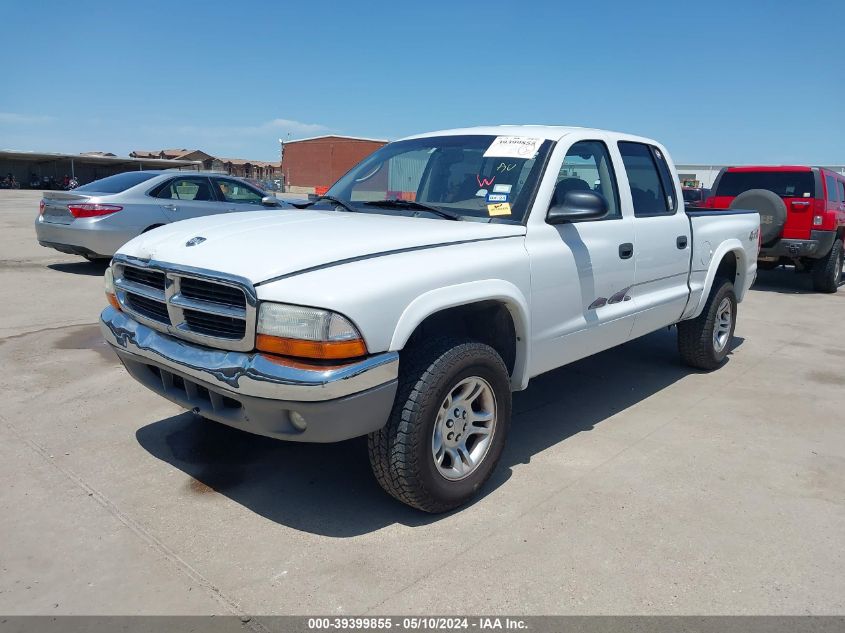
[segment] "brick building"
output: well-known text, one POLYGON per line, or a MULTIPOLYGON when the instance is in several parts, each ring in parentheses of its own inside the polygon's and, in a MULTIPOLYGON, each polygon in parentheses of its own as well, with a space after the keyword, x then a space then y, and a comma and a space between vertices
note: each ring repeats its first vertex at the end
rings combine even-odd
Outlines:
POLYGON ((375 139, 330 135, 294 140, 282 141, 282 160, 281 167, 287 191, 311 193, 329 187, 350 169, 364 158, 385 145, 388 141, 375 139))

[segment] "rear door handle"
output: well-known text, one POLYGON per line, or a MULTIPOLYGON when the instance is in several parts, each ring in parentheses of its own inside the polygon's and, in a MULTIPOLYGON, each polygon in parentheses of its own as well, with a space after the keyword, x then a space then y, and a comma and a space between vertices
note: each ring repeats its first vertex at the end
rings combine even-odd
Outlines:
POLYGON ((174 212, 178 210, 176 205, 172 204, 167 204, 163 206, 165 207, 164 208, 170 211, 174 211, 174 212))
POLYGON ((622 259, 628 259, 632 257, 634 250, 632 243, 624 243, 619 245, 619 257, 622 259))
POLYGON ((686 248, 688 244, 688 240, 687 236, 683 235, 682 236, 678 236, 676 240, 676 245, 678 249, 684 249, 686 248))

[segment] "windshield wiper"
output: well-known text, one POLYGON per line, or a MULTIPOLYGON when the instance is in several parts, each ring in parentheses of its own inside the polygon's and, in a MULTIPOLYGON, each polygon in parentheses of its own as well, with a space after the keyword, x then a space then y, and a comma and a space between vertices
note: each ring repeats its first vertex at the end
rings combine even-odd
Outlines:
POLYGON ((340 199, 333 196, 323 195, 318 197, 312 201, 308 204, 303 206, 302 208, 306 208, 311 206, 323 200, 325 200, 336 204, 342 207, 347 211, 357 213, 358 211, 349 204, 340 199))
POLYGON ((368 201, 363 203, 366 205, 389 208, 406 209, 413 209, 430 212, 443 218, 458 221, 464 220, 462 216, 456 213, 452 212, 430 205, 415 201, 398 199, 386 199, 384 200, 368 201))

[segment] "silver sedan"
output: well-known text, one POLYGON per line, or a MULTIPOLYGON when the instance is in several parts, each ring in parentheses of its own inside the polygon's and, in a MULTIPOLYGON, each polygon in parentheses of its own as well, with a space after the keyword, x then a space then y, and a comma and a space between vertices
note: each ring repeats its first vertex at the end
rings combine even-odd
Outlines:
POLYGON ((214 214, 264 209, 269 207, 290 208, 288 204, 235 177, 212 174, 193 174, 175 171, 140 171, 122 173, 99 180, 70 191, 44 191, 40 211, 35 223, 38 244, 66 253, 80 255, 90 260, 110 257, 128 240, 151 229, 179 220, 214 214))

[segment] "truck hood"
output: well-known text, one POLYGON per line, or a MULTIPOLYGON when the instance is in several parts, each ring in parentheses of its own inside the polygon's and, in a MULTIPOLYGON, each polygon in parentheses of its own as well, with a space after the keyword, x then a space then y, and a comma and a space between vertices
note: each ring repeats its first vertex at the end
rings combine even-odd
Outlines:
POLYGON ((412 249, 523 235, 526 231, 524 226, 372 214, 329 211, 278 210, 217 215, 177 222, 140 235, 121 247, 119 254, 137 258, 224 272, 248 279, 254 284, 322 266, 362 257, 381 256, 412 249))

